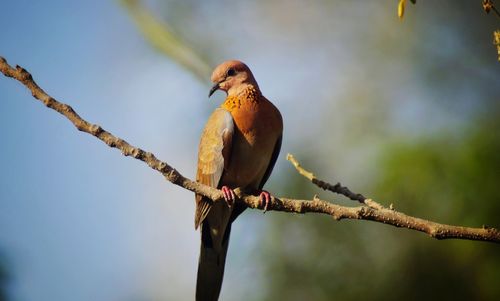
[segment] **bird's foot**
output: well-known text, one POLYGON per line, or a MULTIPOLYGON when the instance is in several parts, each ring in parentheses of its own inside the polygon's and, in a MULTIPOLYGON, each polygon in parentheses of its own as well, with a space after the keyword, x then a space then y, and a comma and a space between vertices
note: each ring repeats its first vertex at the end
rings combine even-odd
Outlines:
POLYGON ((224 198, 229 207, 232 207, 236 199, 236 197, 234 191, 227 186, 222 186, 221 191, 223 192, 224 198))
POLYGON ((269 192, 264 190, 262 190, 259 196, 260 198, 260 206, 263 207, 264 211, 263 213, 265 213, 266 212, 271 201, 271 196, 269 192))

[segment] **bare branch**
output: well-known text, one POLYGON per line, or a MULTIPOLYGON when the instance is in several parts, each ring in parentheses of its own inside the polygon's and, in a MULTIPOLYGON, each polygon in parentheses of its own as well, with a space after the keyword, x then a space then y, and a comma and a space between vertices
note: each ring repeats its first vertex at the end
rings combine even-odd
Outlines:
POLYGON ((348 187, 342 186, 340 182, 334 185, 319 179, 314 176, 314 174, 302 168, 298 161, 291 154, 287 154, 287 158, 286 159, 292 163, 299 173, 308 179, 313 183, 324 190, 328 190, 335 193, 343 195, 347 197, 352 200, 357 201, 370 207, 374 209, 384 209, 384 207, 378 203, 370 199, 365 198, 362 194, 352 192, 348 187))
POLYGON ((160 21, 138 0, 121 0, 120 3, 125 7, 144 37, 154 48, 191 72, 200 82, 205 84, 211 73, 209 65, 200 52, 191 47, 183 41, 183 39, 176 35, 169 25, 160 21))
MULTIPOLYGON (((347 207, 334 204, 315 198, 311 200, 299 200, 273 197, 267 209, 268 210, 297 213, 318 213, 330 215, 336 220, 347 219, 363 219, 424 232, 437 239, 461 239, 476 240, 500 243, 500 231, 493 228, 474 228, 446 225, 406 215, 400 212, 384 208, 376 203, 372 203, 372 207, 365 206, 353 207, 347 207)), ((6 76, 16 79, 28 88, 34 97, 50 108, 58 112, 70 120, 78 130, 93 135, 111 147, 119 149, 126 156, 130 156, 142 161, 155 170, 161 173, 170 182, 191 191, 207 197, 214 201, 219 201, 223 199, 222 192, 214 188, 193 181, 183 176, 176 170, 168 164, 159 160, 151 153, 131 145, 124 140, 113 135, 98 125, 90 123, 80 117, 69 105, 59 102, 50 96, 37 85, 30 74, 24 69, 18 66, 14 68, 9 65, 4 58, 0 57, 0 71, 6 76)), ((261 210, 259 197, 245 194, 237 189, 236 193, 240 201, 245 203, 248 207, 261 210)), ((326 189, 346 195, 353 194, 346 188, 338 184, 339 189, 326 189)), ((310 178, 317 186, 320 180, 313 181, 314 175, 310 174, 310 178)), ((308 174, 297 164, 298 170, 308 174)), ((364 203, 368 205, 365 198, 361 196, 364 203)), ((354 199, 359 201, 359 197, 354 199)))
POLYGON ((492 0, 483 0, 482 5, 484 10, 488 15, 491 10, 493 10, 495 12, 498 17, 500 17, 500 13, 496 7, 495 6, 492 0))

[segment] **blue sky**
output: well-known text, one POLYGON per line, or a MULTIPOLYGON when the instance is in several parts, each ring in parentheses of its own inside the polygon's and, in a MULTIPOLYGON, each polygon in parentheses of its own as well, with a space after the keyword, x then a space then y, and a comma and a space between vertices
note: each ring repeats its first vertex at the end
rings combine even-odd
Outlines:
MULTIPOLYGON (((14 300, 138 300, 174 297, 181 292, 190 292, 197 260, 198 236, 193 229, 193 202, 190 194, 165 183, 163 178, 137 161, 126 159, 97 140, 77 132, 68 122, 33 99, 18 83, 4 78, 0 82, 0 124, 5 130, 2 139, 0 205, 0 245, 12 276, 9 289, 14 300)), ((71 104, 82 116, 101 125, 112 132, 165 158, 181 153, 187 154, 174 162, 179 169, 189 172, 194 169, 191 159, 195 157, 195 149, 189 147, 196 142, 203 112, 194 110, 181 124, 174 121, 182 113, 182 102, 168 101, 174 99, 206 100, 205 88, 173 64, 155 54, 137 33, 126 12, 115 2, 75 2, 69 6, 65 0, 46 5, 41 2, 18 1, 5 4, 3 10, 0 52, 11 64, 20 64, 29 70, 40 85, 55 98, 71 104), (191 88, 183 92, 177 88, 188 84, 191 88), (163 80, 173 73, 178 75, 172 80, 163 80), (182 131, 171 131, 170 128, 186 128, 182 131), (180 141, 170 145, 167 140, 180 141), (178 139, 185 135, 193 139, 178 139)))

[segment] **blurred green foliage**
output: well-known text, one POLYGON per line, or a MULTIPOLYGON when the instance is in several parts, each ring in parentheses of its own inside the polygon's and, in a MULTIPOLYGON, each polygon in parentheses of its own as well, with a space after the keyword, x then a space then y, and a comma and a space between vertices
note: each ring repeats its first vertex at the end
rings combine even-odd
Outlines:
MULTIPOLYGON (((262 258, 266 258, 266 300, 354 300, 358 299, 369 300, 500 300, 500 247, 496 244, 467 241, 437 241, 421 233, 363 221, 344 221, 337 223, 329 218, 309 215, 302 218, 283 214, 274 218, 272 230, 267 238, 262 258)), ((495 227, 500 227, 498 187, 500 179, 500 111, 498 106, 458 136, 443 132, 417 140, 401 141, 385 146, 378 163, 378 173, 371 185, 365 189, 373 192, 372 197, 385 203, 394 202, 396 209, 411 215, 451 224, 480 227, 483 223, 495 227)), ((311 185, 306 180, 290 182, 288 188, 292 194, 301 192, 312 195, 311 185)))

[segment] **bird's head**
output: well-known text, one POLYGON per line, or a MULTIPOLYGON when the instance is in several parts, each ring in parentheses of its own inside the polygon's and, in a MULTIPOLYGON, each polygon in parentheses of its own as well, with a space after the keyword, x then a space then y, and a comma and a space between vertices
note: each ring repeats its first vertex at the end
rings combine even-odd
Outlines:
POLYGON ((256 89, 258 89, 258 86, 251 71, 250 70, 247 65, 240 61, 236 60, 230 60, 223 63, 216 67, 212 74, 211 79, 214 84, 209 93, 209 97, 217 90, 221 90, 225 91, 229 95, 235 95, 247 87, 252 86, 256 89))

